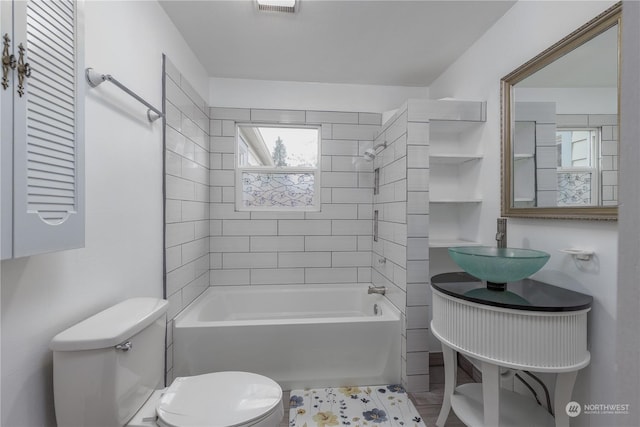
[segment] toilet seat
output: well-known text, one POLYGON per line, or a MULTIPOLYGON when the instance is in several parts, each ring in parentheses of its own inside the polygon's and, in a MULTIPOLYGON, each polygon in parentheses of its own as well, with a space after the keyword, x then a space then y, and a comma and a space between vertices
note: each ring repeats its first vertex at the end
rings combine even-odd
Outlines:
POLYGON ((188 377, 178 377, 166 390, 156 405, 157 425, 164 427, 185 427, 218 426, 232 427, 256 425, 270 417, 274 418, 274 425, 278 424, 283 416, 282 391, 279 385, 271 379, 258 374, 243 372, 218 372, 188 377))

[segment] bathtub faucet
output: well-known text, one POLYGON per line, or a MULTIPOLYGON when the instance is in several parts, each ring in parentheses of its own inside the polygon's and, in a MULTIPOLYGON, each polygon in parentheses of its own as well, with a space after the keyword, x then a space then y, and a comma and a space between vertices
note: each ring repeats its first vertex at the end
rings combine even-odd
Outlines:
POLYGON ((386 291, 386 287, 382 286, 370 286, 369 285, 367 294, 376 294, 385 295, 386 291))

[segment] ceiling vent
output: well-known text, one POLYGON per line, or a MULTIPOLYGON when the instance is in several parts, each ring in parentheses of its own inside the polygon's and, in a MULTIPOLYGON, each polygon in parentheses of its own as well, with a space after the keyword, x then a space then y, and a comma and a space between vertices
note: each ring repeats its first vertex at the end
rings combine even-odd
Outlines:
POLYGON ((296 13, 297 0, 256 0, 258 7, 259 11, 277 12, 288 13, 296 13))

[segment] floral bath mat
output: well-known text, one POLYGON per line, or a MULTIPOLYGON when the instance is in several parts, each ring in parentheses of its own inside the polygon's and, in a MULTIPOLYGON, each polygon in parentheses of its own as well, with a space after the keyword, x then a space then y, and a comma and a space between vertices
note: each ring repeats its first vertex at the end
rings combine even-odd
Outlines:
POLYGON ((370 386, 292 390, 290 396, 289 427, 330 427, 334 426, 363 427, 367 426, 372 427, 426 427, 403 387, 399 385, 384 385, 380 386, 370 386))

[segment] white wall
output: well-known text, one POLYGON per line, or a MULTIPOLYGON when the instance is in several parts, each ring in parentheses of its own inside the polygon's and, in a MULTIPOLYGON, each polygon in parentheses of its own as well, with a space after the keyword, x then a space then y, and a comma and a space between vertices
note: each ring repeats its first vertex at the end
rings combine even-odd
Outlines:
MULTIPOLYGON (((500 83, 501 78, 610 6, 613 2, 580 1, 564 2, 541 2, 519 1, 430 87, 430 95, 434 98, 447 96, 465 99, 487 100, 487 124, 482 139, 485 156, 483 162, 482 186, 485 190, 481 222, 483 230, 481 238, 485 244, 494 244, 495 220, 500 214, 500 83)), ((589 344, 592 356, 591 364, 579 374, 573 397, 579 403, 613 403, 616 381, 614 345, 616 325, 617 223, 611 222, 508 219, 508 242, 510 246, 537 248, 551 253, 551 260, 535 278, 549 283, 583 292, 594 296, 594 305, 589 317, 589 344), (557 250, 568 247, 589 248, 596 252, 595 261, 579 265, 557 250)), ((572 421, 572 425, 616 425, 615 416, 582 416, 572 421)))
POLYGON ((381 86, 369 85, 313 83, 309 82, 293 82, 235 79, 224 78, 210 78, 209 105, 220 107, 309 110, 383 112, 397 108, 409 98, 428 98, 428 88, 424 87, 381 86))
MULTIPOLYGON (((52 389, 52 359, 48 344, 54 335, 78 321, 125 298, 135 296, 162 296, 162 233, 162 122, 149 123, 146 118, 146 108, 111 85, 106 83, 96 89, 88 89, 86 103, 86 248, 3 262, 1 288, 2 322, 2 414, 1 425, 14 427, 55 426, 52 389)), ((104 73, 112 74, 155 106, 161 106, 162 52, 167 53, 198 91, 206 97, 208 81, 204 70, 157 3, 146 1, 86 1, 85 5, 86 65, 104 73)))

